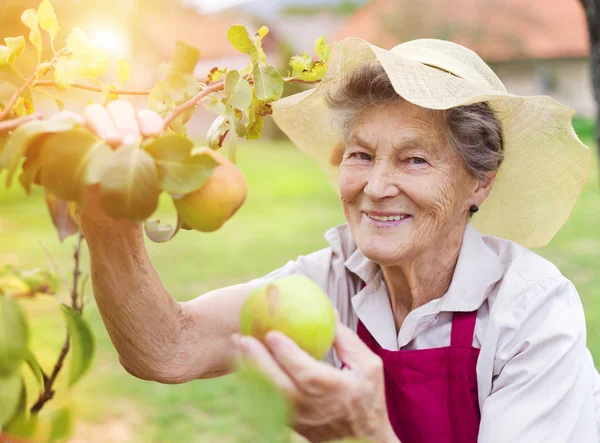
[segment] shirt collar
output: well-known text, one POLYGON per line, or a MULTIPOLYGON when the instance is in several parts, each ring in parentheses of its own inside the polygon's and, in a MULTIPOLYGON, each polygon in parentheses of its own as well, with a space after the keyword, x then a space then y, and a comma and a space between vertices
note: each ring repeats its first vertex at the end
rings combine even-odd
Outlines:
MULTIPOLYGON (((502 264, 499 257, 494 250, 487 246, 482 236, 469 221, 466 226, 459 254, 452 281, 446 294, 436 302, 439 311, 457 312, 456 311, 470 312, 478 309, 487 297, 490 289, 502 276, 502 264)), ((378 265, 365 257, 353 242, 355 248, 345 261, 345 265, 348 270, 356 275, 367 284, 373 280, 382 278, 378 265)), ((336 228, 337 234, 342 237, 351 236, 350 230, 346 224, 336 228)), ((343 244, 349 241, 342 241, 343 244)))

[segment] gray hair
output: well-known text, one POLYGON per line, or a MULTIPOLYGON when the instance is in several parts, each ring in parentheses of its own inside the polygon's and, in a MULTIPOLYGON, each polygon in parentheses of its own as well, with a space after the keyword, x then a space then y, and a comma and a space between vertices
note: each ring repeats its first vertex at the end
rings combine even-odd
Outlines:
MULTIPOLYGON (((488 172, 498 170, 504 158, 502 126, 487 103, 481 102, 469 105, 461 106, 442 111, 431 111, 444 113, 445 136, 449 144, 461 158, 466 168, 472 176, 481 182, 485 182, 488 172)), ((349 136, 360 115, 366 110, 375 106, 401 103, 405 100, 396 92, 385 71, 379 63, 373 63, 351 73, 335 91, 329 92, 326 98, 327 105, 334 113, 334 123, 342 132, 345 138, 349 136)))

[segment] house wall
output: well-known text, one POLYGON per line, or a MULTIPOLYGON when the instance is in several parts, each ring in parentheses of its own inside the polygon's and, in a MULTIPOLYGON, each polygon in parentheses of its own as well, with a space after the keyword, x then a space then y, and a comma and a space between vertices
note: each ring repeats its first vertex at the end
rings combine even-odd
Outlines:
POLYGON ((501 63, 489 63, 490 66, 503 82, 509 92, 519 95, 548 95, 575 109, 578 115, 589 117, 594 117, 596 108, 592 88, 589 62, 588 58, 575 58, 571 59, 531 60, 505 62, 501 63))

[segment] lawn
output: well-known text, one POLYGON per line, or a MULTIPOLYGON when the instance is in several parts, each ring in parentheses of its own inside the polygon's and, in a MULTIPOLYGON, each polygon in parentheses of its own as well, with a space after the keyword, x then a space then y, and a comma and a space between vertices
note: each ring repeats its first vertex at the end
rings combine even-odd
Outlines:
MULTIPOLYGON (((216 233, 204 234, 186 231, 167 244, 148 244, 151 257, 166 286, 178 300, 186 300, 218 287, 243 282, 266 273, 301 254, 313 251, 327 245, 322 235, 329 226, 344 222, 339 203, 320 170, 314 162, 286 143, 261 143, 246 144, 239 149, 239 163, 249 182, 248 200, 237 216, 216 233)), ((73 393, 80 419, 74 441, 165 442, 212 442, 212 435, 226 433, 236 422, 225 412, 236 407, 237 388, 230 377, 173 386, 138 380, 125 372, 121 367, 90 294, 85 316, 92 325, 97 341, 98 353, 92 370, 73 393)), ((597 173, 594 165, 589 183, 570 220, 547 248, 536 251, 552 260, 575 284, 585 305, 588 324, 588 342, 593 354, 600 358, 600 204, 597 173)), ((24 267, 44 266, 47 261, 44 247, 55 255, 65 273, 70 273, 73 240, 59 244, 38 193, 26 200, 20 187, 8 191, 0 190, 0 264, 14 263, 24 267)), ((63 338, 62 319, 58 316, 54 300, 40 299, 25 305, 32 316, 34 347, 39 352, 44 365, 49 366, 57 354, 63 338)), ((166 199, 160 210, 162 218, 169 219, 174 215, 166 199)), ((87 259, 82 266, 87 270, 87 259)))

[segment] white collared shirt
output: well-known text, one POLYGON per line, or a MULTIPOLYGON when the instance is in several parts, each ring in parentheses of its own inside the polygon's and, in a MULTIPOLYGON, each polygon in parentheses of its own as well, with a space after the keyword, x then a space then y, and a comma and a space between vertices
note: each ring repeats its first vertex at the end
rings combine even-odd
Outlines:
MULTIPOLYGON (((329 243, 329 247, 297 259, 263 277, 249 282, 254 285, 261 285, 289 274, 303 274, 315 281, 329 296, 344 323, 355 330, 359 319, 382 347, 390 350, 409 349, 424 349, 449 346, 453 311, 478 311, 473 346, 481 349, 477 364, 478 389, 481 423, 478 442, 600 443, 600 378, 586 344, 586 325, 581 301, 573 284, 551 263, 537 254, 510 241, 490 236, 483 236, 468 222, 452 281, 447 294, 409 312, 397 334, 386 286, 379 266, 365 257, 358 249, 347 224, 328 230, 325 236, 329 243), (360 290, 361 281, 367 286, 360 290)), ((325 360, 339 368, 342 364, 331 350, 325 360)))

